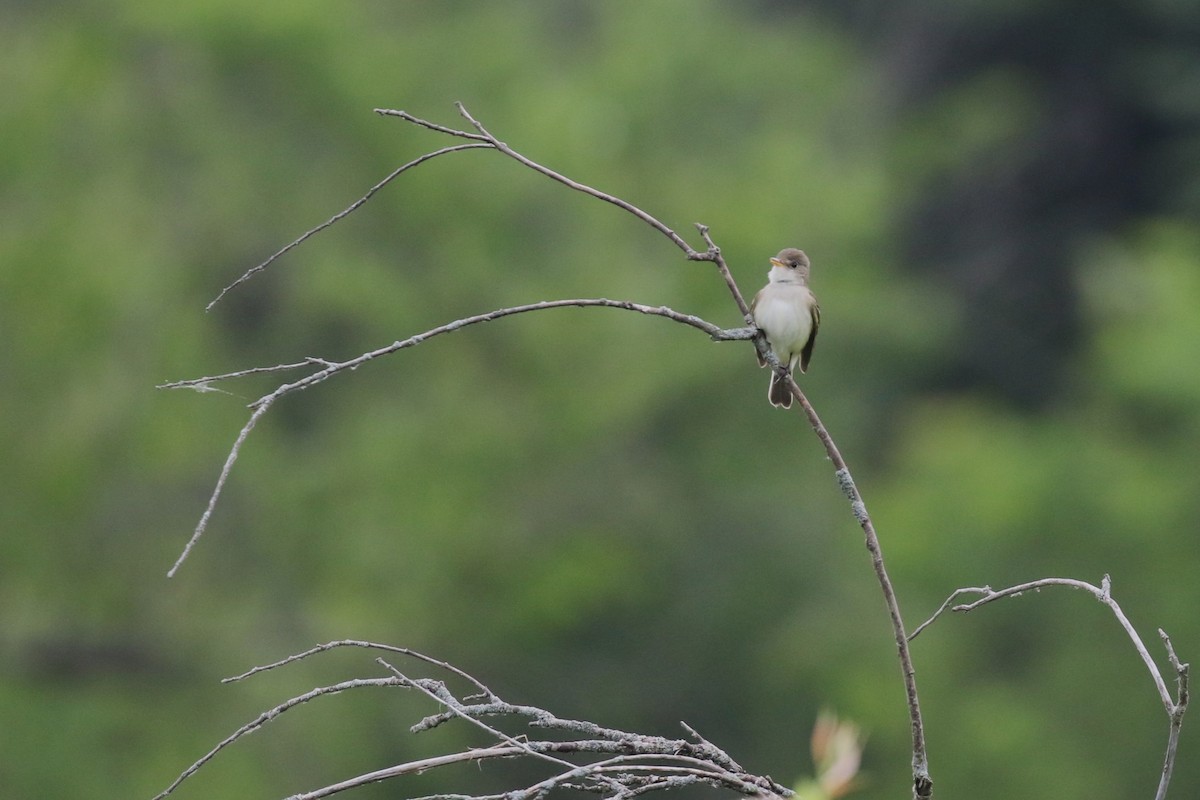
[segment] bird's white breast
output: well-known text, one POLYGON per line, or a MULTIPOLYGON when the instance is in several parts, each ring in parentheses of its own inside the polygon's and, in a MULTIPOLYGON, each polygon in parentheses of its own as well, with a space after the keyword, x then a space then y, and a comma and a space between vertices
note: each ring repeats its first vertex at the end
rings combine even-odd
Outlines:
POLYGON ((811 309, 814 299, 809 289, 803 285, 777 282, 769 284, 760 294, 754 308, 755 323, 764 331, 777 357, 786 364, 799 353, 811 334, 813 323, 811 309))

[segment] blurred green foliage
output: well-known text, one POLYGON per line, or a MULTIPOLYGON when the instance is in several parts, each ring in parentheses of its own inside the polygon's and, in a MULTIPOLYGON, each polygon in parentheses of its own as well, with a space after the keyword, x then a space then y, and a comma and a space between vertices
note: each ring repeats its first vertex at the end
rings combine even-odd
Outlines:
MULTIPOLYGON (((666 305, 730 326, 740 321, 718 277, 630 217, 484 151, 442 157, 404 176, 356 213, 203 312, 221 285, 354 200, 396 165, 446 142, 371 109, 397 107, 456 127, 459 99, 503 140, 541 162, 639 204, 700 246, 691 223, 709 223, 747 294, 762 282, 768 256, 789 244, 808 249, 825 319, 806 389, 847 457, 874 516, 910 628, 960 585, 1004 585, 1054 574, 1098 581, 1103 572, 1157 656, 1156 626, 1168 630, 1185 660, 1200 654, 1197 529, 1200 524, 1200 308, 1199 161, 1200 14, 1188 3, 753 2, 263 3, 9 3, 0 8, 0 419, 0 781, 6 797, 149 797, 235 727, 294 693, 378 668, 360 654, 339 654, 230 687, 216 679, 335 638, 365 638, 421 649, 470 670, 506 698, 606 724, 677 736, 683 718, 750 768, 789 782, 811 771, 806 742, 818 708, 829 705, 867 731, 862 797, 906 796, 909 737, 893 644, 857 527, 806 424, 771 408, 748 346, 714 343, 669 322, 606 310, 562 310, 504 320, 437 339, 285 400, 253 432, 207 535, 175 580, 163 578, 197 520, 250 401, 274 387, 270 378, 244 379, 219 395, 153 391, 160 382, 318 356, 343 359, 470 313, 553 297, 608 296, 666 305)), ((940 620, 913 644, 939 796, 1146 797, 1157 779, 1167 722, 1143 667, 1102 606, 1063 589, 940 620)), ((213 762, 177 797, 277 797, 476 739, 468 731, 412 738, 406 727, 429 709, 418 700, 377 694, 301 708, 213 762)), ((471 788, 487 773, 370 788, 358 797, 388 797, 471 788)), ((1200 750, 1185 726, 1173 797, 1200 789, 1200 750)))

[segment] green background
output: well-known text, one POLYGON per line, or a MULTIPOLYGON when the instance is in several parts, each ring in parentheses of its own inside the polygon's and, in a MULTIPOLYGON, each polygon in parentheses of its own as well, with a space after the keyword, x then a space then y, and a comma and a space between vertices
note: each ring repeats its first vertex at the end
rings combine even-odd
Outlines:
MULTIPOLYGON (((507 699, 618 727, 676 737, 682 718, 751 769, 790 783, 810 772, 807 737, 818 709, 830 706, 868 731, 863 798, 908 796, 908 727, 894 645, 857 525, 803 416, 772 410, 748 344, 716 344, 680 325, 609 309, 566 309, 516 317, 444 336, 283 400, 253 431, 207 534, 176 578, 164 578, 195 524, 251 401, 275 387, 270 375, 223 385, 230 394, 155 391, 157 383, 316 356, 341 360, 466 315, 543 299, 605 296, 670 307, 733 327, 740 318, 711 265, 687 263, 667 240, 616 208, 571 192, 490 151, 449 155, 407 173, 359 211, 203 312, 220 287, 344 206, 402 162, 450 142, 371 109, 390 106, 457 127, 456 99, 521 153, 641 206, 702 248, 691 224, 708 223, 747 295, 763 283, 767 258, 786 245, 808 250, 824 321, 805 388, 847 458, 874 517, 910 629, 957 587, 1103 575, 1165 669, 1155 628, 1168 630, 1184 660, 1199 658, 1200 394, 1200 14, 1190 2, 700 2, 198 2, 5 3, 0 14, 0 756, 4 797, 149 798, 234 728, 294 693, 379 669, 364 652, 333 654, 231 687, 217 680, 330 639, 363 638, 420 649, 470 671, 507 699)), ((1044 591, 939 622, 913 644, 937 794, 944 797, 1147 797, 1156 785, 1168 724, 1147 672, 1107 611, 1082 592, 1044 591)), ((412 737, 406 729, 430 704, 370 689, 297 710, 213 761, 177 797, 278 797, 483 738, 464 730, 412 737)), ((489 767, 370 787, 361 798, 503 788, 505 770, 489 767)), ((1186 724, 1172 797, 1200 792, 1200 747, 1186 724)))

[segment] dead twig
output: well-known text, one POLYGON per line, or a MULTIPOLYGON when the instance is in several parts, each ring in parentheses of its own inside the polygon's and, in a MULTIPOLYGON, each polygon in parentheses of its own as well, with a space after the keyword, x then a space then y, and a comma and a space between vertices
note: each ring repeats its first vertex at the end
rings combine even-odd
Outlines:
POLYGON ((481 143, 450 146, 423 155, 399 167, 367 191, 365 195, 323 223, 309 230, 271 255, 264 261, 248 270, 236 280, 222 289, 218 294, 206 307, 205 311, 210 311, 227 293, 266 268, 281 256, 298 246, 314 235, 330 227, 356 210, 368 201, 381 189, 401 174, 412 168, 441 155, 471 149, 490 148, 490 145, 481 143))

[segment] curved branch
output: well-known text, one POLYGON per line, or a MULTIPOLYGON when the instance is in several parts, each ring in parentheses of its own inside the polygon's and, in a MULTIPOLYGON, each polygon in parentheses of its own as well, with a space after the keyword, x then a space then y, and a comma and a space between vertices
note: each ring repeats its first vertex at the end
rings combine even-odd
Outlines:
POLYGON ((222 289, 214 299, 207 305, 205 310, 209 311, 229 292, 268 266, 284 254, 298 246, 311 237, 336 223, 356 210, 368 201, 381 189, 404 172, 438 156, 469 149, 492 148, 491 144, 477 143, 450 146, 423 155, 399 167, 368 190, 366 194, 346 208, 323 223, 309 230, 273 254, 264 261, 248 270, 236 280, 222 289))
POLYGON ((163 791, 152 799, 161 800, 169 795, 188 778, 216 756, 219 752, 239 739, 259 729, 283 713, 316 698, 357 688, 401 685, 400 681, 393 677, 370 679, 355 679, 324 687, 319 687, 292 698, 260 715, 225 738, 202 757, 186 769, 163 791))
POLYGON ((342 362, 311 358, 302 362, 238 371, 222 375, 170 382, 156 387, 164 389, 189 388, 202 391, 213 391, 213 382, 267 372, 294 370, 306 366, 322 366, 319 370, 293 382, 282 384, 272 391, 249 404, 253 413, 239 433, 227 457, 206 507, 189 540, 167 575, 173 577, 205 531, 244 442, 258 422, 275 402, 286 395, 309 388, 345 371, 352 371, 370 361, 420 344, 432 338, 470 326, 518 314, 564 307, 603 307, 620 309, 663 318, 701 330, 715 340, 733 340, 745 338, 745 330, 727 331, 697 316, 680 313, 665 306, 655 307, 630 301, 601 298, 577 298, 540 302, 499 309, 453 321, 342 362))
MULTIPOLYGON (((655 307, 630 301, 599 298, 581 299, 577 298, 541 302, 503 308, 453 321, 342 362, 327 362, 324 368, 295 382, 283 385, 249 405, 252 409, 271 402, 291 392, 308 388, 340 372, 356 369, 369 361, 418 345, 437 336, 456 331, 468 326, 492 321, 512 315, 565 307, 604 307, 621 309, 664 318, 699 329, 715 339, 722 338, 725 330, 694 315, 686 315, 664 306, 655 307)), ((169 386, 173 388, 187 384, 186 380, 169 386)))
POLYGON ((367 773, 308 792, 292 795, 286 800, 316 800, 348 790, 409 774, 420 774, 428 770, 457 763, 468 762, 481 762, 497 758, 509 758, 521 755, 523 751, 517 747, 509 745, 501 745, 487 748, 477 748, 450 754, 412 761, 367 773))
POLYGON ((1044 578, 997 590, 987 587, 966 587, 955 590, 931 617, 916 628, 908 639, 913 639, 947 610, 965 613, 995 601, 1052 586, 1062 586, 1088 592, 1109 608, 1131 641, 1150 674, 1170 722, 1169 737, 1156 800, 1163 800, 1172 775, 1181 723, 1188 703, 1188 683, 1189 665, 1180 662, 1168 637, 1162 630, 1158 631, 1167 651, 1169 662, 1176 673, 1177 685, 1177 698, 1172 698, 1160 671, 1137 631, 1111 594, 1111 577, 1105 574, 1099 587, 1084 581, 1068 578, 1044 578), (962 595, 981 595, 978 599, 968 603, 953 605, 962 595))
POLYGON ((789 376, 790 388, 825 450, 835 469, 835 476, 842 491, 850 503, 852 512, 863 532, 865 545, 871 557, 872 565, 885 600, 901 667, 910 719, 913 760, 913 796, 918 799, 932 796, 932 778, 929 771, 924 730, 915 677, 915 669, 896 592, 887 572, 880 543, 864 500, 839 449, 815 410, 793 378, 789 376))
POLYGON ((482 124, 471 115, 462 103, 455 104, 461 115, 473 125, 484 139, 501 152, 525 166, 550 178, 570 188, 616 206, 632 214, 664 235, 685 253, 690 260, 708 260, 705 254, 696 251, 671 228, 640 208, 622 199, 571 179, 528 158, 514 150, 487 131, 482 124))
POLYGON ((213 491, 203 512, 191 536, 173 565, 167 572, 167 578, 174 576, 202 535, 208 524, 234 465, 239 457, 241 447, 257 423, 270 407, 270 402, 256 406, 249 419, 240 431, 224 463, 213 491))

